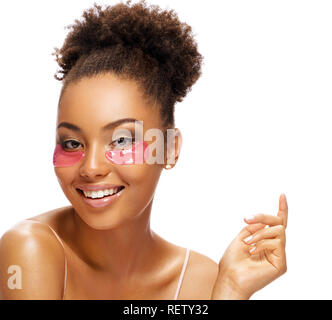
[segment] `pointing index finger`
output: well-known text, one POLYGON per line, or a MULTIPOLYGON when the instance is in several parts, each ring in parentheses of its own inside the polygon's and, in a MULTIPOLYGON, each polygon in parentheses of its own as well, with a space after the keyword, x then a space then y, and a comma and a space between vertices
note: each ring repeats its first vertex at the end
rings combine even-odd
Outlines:
POLYGON ((286 196, 284 193, 280 195, 279 200, 279 210, 277 216, 281 217, 283 222, 282 223, 286 229, 287 225, 288 215, 288 206, 286 196))

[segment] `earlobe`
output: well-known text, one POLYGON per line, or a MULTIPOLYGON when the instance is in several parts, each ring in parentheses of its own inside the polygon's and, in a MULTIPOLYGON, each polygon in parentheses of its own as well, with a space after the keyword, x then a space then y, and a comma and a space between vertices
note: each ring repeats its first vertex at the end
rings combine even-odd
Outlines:
POLYGON ((182 136, 181 132, 178 128, 174 128, 168 131, 167 132, 167 153, 165 169, 170 169, 175 165, 178 160, 182 144, 182 136))
POLYGON ((176 138, 177 136, 176 141, 176 153, 175 160, 177 161, 179 157, 182 145, 182 135, 180 129, 176 128, 175 127, 176 133, 176 138))

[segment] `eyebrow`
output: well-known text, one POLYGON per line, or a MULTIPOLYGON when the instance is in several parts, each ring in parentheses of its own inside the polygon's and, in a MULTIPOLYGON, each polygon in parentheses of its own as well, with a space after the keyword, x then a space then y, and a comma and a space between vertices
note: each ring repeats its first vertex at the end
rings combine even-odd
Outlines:
MULTIPOLYGON (((113 128, 118 126, 121 124, 125 123, 138 121, 141 125, 141 121, 136 120, 138 119, 130 118, 122 118, 108 124, 102 127, 102 130, 105 131, 113 129, 113 128)), ((75 125, 67 122, 62 122, 57 126, 57 130, 58 129, 62 127, 78 132, 82 132, 82 129, 75 125)))

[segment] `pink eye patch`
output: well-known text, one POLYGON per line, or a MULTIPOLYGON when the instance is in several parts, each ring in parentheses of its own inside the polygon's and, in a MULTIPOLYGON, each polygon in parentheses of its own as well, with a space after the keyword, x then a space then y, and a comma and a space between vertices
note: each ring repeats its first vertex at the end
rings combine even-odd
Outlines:
POLYGON ((141 164, 147 159, 148 153, 148 143, 144 141, 139 141, 132 146, 132 148, 120 150, 108 150, 105 155, 107 159, 111 162, 115 164, 126 164, 124 165, 133 164, 141 164))
POLYGON ((62 144, 57 144, 54 151, 53 158, 53 165, 56 167, 66 167, 71 166, 75 164, 81 160, 84 156, 84 152, 82 151, 68 152, 63 149, 61 145, 62 144))
MULTIPOLYGON (((115 164, 139 164, 143 163, 146 159, 148 155, 148 143, 144 141, 140 141, 135 144, 132 148, 120 150, 108 150, 105 154, 106 158, 111 162, 115 164)), ((84 157, 85 153, 84 151, 72 151, 68 152, 63 149, 61 144, 57 144, 54 151, 53 158, 53 163, 54 167, 67 167, 75 165, 77 163, 84 157)))

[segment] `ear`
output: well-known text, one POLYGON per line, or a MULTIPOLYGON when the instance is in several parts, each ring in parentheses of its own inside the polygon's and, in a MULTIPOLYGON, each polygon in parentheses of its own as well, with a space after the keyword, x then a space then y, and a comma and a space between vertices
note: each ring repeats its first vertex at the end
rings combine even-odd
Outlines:
POLYGON ((177 162, 179 157, 182 145, 183 139, 182 141, 182 136, 181 131, 177 128, 174 129, 176 134, 175 135, 175 163, 177 162))
POLYGON ((167 129, 167 148, 166 159, 164 167, 167 169, 174 167, 179 157, 182 145, 182 136, 181 131, 177 128, 167 129))

